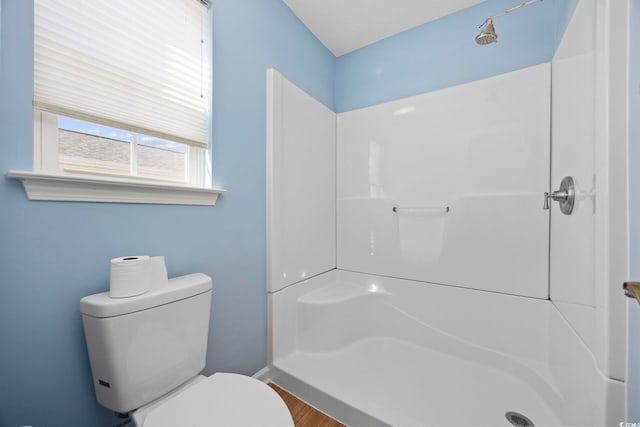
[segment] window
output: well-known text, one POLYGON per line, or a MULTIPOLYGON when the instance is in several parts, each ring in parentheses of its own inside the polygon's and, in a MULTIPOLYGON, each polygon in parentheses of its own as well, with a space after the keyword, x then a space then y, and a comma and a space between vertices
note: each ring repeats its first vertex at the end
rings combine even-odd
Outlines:
POLYGON ((142 182, 147 188, 177 186, 205 189, 212 185, 207 153, 210 117, 210 76, 209 49, 210 29, 207 2, 200 0, 34 0, 34 171, 76 181, 88 176, 92 182, 129 182, 142 182))
POLYGON ((188 145, 138 133, 129 132, 118 129, 66 117, 57 116, 58 140, 58 167, 64 170, 109 173, 119 175, 126 175, 183 182, 187 180, 188 145))
POLYGON ((205 163, 206 149, 157 137, 45 112, 34 111, 34 138, 36 150, 37 169, 62 172, 100 174, 106 176, 131 177, 177 183, 184 183, 198 187, 205 187, 207 179, 203 175, 205 168, 195 166, 205 163))

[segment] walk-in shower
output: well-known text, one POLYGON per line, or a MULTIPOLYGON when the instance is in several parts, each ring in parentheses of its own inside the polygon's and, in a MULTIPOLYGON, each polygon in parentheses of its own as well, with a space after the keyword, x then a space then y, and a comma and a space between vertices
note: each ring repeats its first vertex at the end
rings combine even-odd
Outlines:
MULTIPOLYGON (((552 61, 483 79, 337 114, 301 90, 274 69, 268 73, 268 219, 269 365, 262 375, 351 426, 538 425, 616 425, 624 419, 624 297, 617 282, 625 266, 607 250, 627 221, 616 216, 617 193, 601 186, 613 181, 594 179, 603 170, 610 179, 618 169, 608 167, 613 147, 598 134, 607 124, 606 81, 597 77, 604 58, 595 38, 579 37, 585 28, 600 27, 608 15, 600 0, 581 0, 552 61)), ((503 13, 534 3, 530 0, 503 13)))

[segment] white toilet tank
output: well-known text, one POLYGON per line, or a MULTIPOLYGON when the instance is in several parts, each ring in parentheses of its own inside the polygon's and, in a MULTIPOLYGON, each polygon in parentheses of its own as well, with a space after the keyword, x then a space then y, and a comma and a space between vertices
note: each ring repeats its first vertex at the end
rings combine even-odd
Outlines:
POLYGON ((125 413, 138 408, 167 393, 197 375, 204 369, 208 336, 212 283, 211 278, 203 274, 192 274, 170 279, 169 286, 134 297, 124 298, 110 298, 108 292, 89 296, 81 299, 80 304, 97 401, 102 405, 116 412, 125 413))

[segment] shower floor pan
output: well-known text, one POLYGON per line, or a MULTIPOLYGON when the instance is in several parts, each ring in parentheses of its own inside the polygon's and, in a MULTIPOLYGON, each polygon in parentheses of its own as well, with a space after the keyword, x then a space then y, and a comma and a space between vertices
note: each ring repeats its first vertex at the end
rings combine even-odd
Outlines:
POLYGON ((525 383, 504 372, 462 359, 391 338, 379 337, 361 340, 341 350, 323 354, 297 352, 277 362, 276 367, 334 397, 355 407, 387 424, 397 426, 493 426, 510 425, 504 414, 513 410, 527 416, 535 425, 544 426, 562 424, 542 398, 525 383))
POLYGON ((624 419, 624 388, 622 383, 605 378, 596 367, 593 356, 549 301, 335 270, 291 286, 270 296, 271 380, 337 419, 350 425, 435 426, 511 426, 505 414, 512 412, 524 415, 536 426, 586 425, 612 425, 624 419))

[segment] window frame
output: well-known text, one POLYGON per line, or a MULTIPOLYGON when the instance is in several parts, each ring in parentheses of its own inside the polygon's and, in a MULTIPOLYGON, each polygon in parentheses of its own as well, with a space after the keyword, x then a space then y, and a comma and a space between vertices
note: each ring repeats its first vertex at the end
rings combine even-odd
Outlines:
POLYGON ((58 133, 58 115, 34 109, 33 114, 33 163, 34 171, 51 172, 60 172, 72 174, 95 175, 105 177, 127 178, 146 181, 182 185, 187 184, 194 187, 205 188, 210 187, 211 183, 207 179, 206 168, 203 167, 208 150, 186 144, 185 179, 181 181, 167 179, 143 177, 136 174, 137 168, 137 155, 138 145, 135 136, 131 143, 130 174, 126 175, 102 173, 98 172, 68 170, 59 168, 58 133))
POLYGON ((58 167, 57 115, 33 110, 33 171, 8 171, 7 176, 21 181, 29 200, 124 203, 198 205, 215 205, 219 195, 227 191, 211 187, 211 164, 208 150, 203 149, 189 150, 188 166, 188 180, 181 182, 140 177, 113 175, 95 173, 62 171, 58 167))
MULTIPOLYGON (((212 169, 210 148, 195 148, 187 144, 188 155, 186 163, 186 181, 182 182, 144 177, 60 170, 58 166, 58 134, 57 115, 33 109, 33 159, 32 170, 27 171, 11 170, 7 172, 7 177, 21 181, 29 200, 81 201, 92 202, 137 203, 197 205, 215 205, 218 195, 227 190, 212 187, 212 169)), ((209 26, 208 33, 211 38, 211 18, 209 9, 209 26)))

